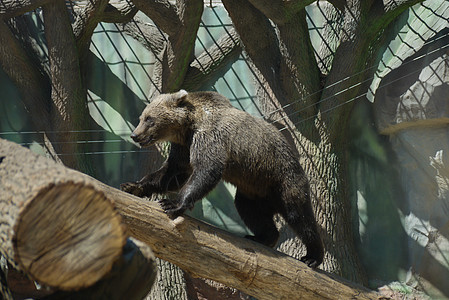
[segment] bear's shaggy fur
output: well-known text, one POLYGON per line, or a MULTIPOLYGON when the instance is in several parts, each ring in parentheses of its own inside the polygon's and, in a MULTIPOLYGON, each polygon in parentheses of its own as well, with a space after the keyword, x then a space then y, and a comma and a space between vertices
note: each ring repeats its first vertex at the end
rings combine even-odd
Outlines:
POLYGON ((140 196, 149 196, 153 193, 161 193, 179 190, 176 201, 165 199, 160 201, 163 209, 172 217, 180 216, 185 210, 193 207, 194 203, 207 195, 222 179, 236 186, 235 205, 242 219, 254 235, 249 238, 271 247, 276 244, 279 234, 273 220, 275 214, 280 214, 298 235, 307 248, 307 255, 300 259, 315 268, 323 261, 323 248, 312 209, 309 193, 308 181, 295 153, 281 133, 273 126, 265 122, 233 107, 227 98, 213 92, 201 92, 189 93, 182 90, 176 93, 159 95, 146 107, 140 117, 140 122, 132 134, 132 138, 144 148, 162 141, 169 141, 171 145, 169 156, 160 169, 136 182, 125 183, 121 185, 122 190, 140 196))

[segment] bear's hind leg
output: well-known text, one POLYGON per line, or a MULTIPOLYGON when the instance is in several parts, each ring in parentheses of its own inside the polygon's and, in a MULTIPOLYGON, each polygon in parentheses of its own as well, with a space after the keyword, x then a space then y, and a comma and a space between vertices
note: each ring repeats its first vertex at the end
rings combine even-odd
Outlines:
POLYGON ((240 216, 248 228, 253 232, 254 236, 249 235, 245 237, 270 247, 274 247, 279 237, 279 233, 273 220, 274 210, 271 206, 267 205, 269 203, 264 199, 257 199, 251 198, 241 193, 237 190, 235 198, 235 205, 240 216))
POLYGON ((323 261, 324 253, 323 245, 318 230, 318 226, 315 219, 311 204, 309 200, 300 199, 284 199, 286 206, 281 214, 289 225, 299 237, 306 247, 307 252, 306 256, 302 257, 301 261, 314 268, 320 265, 323 261))

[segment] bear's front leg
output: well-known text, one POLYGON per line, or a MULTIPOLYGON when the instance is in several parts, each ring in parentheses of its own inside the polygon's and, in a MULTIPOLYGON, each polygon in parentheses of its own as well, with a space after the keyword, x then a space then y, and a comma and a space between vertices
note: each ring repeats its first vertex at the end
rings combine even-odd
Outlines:
POLYGON ((203 198, 217 185, 221 178, 222 170, 221 165, 212 165, 205 169, 199 168, 193 171, 193 172, 179 193, 176 200, 167 199, 163 199, 159 201, 162 208, 170 217, 174 218, 183 214, 188 209, 192 209, 195 202, 203 198))

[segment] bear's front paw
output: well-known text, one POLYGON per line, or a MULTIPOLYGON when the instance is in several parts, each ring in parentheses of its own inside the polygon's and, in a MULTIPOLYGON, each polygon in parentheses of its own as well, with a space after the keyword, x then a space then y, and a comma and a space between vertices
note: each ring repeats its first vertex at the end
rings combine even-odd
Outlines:
POLYGON ((175 218, 181 215, 182 215, 185 210, 183 207, 178 205, 179 204, 174 201, 169 199, 164 199, 161 199, 158 201, 165 213, 171 217, 171 218, 175 218))
POLYGON ((139 197, 142 197, 144 193, 142 186, 140 184, 132 182, 128 182, 120 185, 120 189, 125 192, 132 194, 139 197))

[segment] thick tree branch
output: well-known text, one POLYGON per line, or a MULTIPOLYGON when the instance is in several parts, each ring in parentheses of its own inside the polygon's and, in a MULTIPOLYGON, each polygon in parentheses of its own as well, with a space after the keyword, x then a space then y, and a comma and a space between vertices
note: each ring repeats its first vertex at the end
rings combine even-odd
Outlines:
POLYGON ((371 36, 374 36, 383 30, 393 22, 399 15, 412 6, 416 4, 425 1, 423 0, 389 0, 384 2, 383 8, 378 14, 372 13, 367 14, 369 18, 366 25, 366 29, 371 36))
POLYGON ((327 2, 331 3, 335 8, 341 11, 343 11, 346 4, 346 0, 328 0, 327 2))
MULTIPOLYGON (((421 1, 417 0, 399 1, 389 1, 383 4, 376 1, 364 2, 360 5, 359 1, 348 0, 344 12, 346 21, 343 24, 341 39, 333 60, 333 67, 327 78, 326 85, 330 87, 325 89, 322 95, 322 99, 326 99, 321 106, 322 111, 326 112, 323 116, 324 120, 332 127, 336 124, 347 124, 346 119, 349 115, 353 101, 347 103, 347 101, 356 97, 360 97, 364 87, 357 83, 364 82, 375 70, 367 67, 374 63, 374 55, 381 44, 376 43, 381 32, 394 21, 397 16, 411 6, 421 1), (350 59, 348 59, 348 53, 352 54, 350 59), (341 80, 344 78, 348 78, 348 80, 341 80), (338 85, 334 83, 341 81, 338 85)), ((339 139, 338 133, 334 138, 339 139)))
MULTIPOLYGON (((56 1, 43 7, 43 12, 45 27, 45 33, 47 41, 52 83, 52 98, 64 122, 72 123, 72 121, 79 122, 82 120, 81 115, 85 112, 81 109, 86 107, 85 98, 81 82, 78 57, 77 48, 74 39, 68 13, 64 3, 56 1)), ((76 124, 70 124, 68 128, 80 128, 86 124, 81 123, 76 124)))
POLYGON ((125 31, 143 44, 147 48, 151 50, 157 57, 157 63, 155 68, 161 76, 154 78, 159 91, 166 92, 174 91, 180 88, 184 80, 185 75, 193 58, 193 52, 196 36, 201 19, 203 8, 203 1, 199 0, 177 1, 176 7, 163 1, 148 1, 134 0, 135 5, 149 16, 165 34, 160 33, 158 28, 141 22, 138 27, 135 23, 140 21, 135 18, 134 22, 130 22, 124 25, 125 31), (144 11, 144 9, 155 9, 161 6, 165 8, 156 14, 154 12, 144 11), (163 14, 170 15, 168 19, 165 19, 163 14), (165 25, 158 19, 163 18, 163 22, 168 22, 165 25), (175 19, 170 24, 169 19, 175 19))
MULTIPOLYGON (((285 113, 292 116, 293 123, 300 118, 308 118, 316 114, 316 108, 313 104, 317 101, 319 95, 309 96, 320 89, 320 72, 314 54, 308 31, 304 9, 293 10, 294 17, 285 16, 282 20, 278 20, 279 24, 273 26, 269 19, 275 12, 271 12, 266 1, 255 1, 268 15, 263 13, 248 1, 224 0, 223 2, 233 21, 234 25, 240 36, 245 49, 254 64, 263 75, 280 104, 287 107, 285 113), (300 114, 292 112, 300 110, 298 106, 307 108, 302 110, 300 114)), ((288 5, 298 6, 306 2, 294 2, 288 5)), ((275 6, 285 6, 283 2, 277 1, 275 6)))
POLYGON ((93 0, 87 2, 82 11, 80 11, 77 15, 76 21, 73 25, 73 32, 76 40, 79 57, 80 62, 84 62, 86 59, 90 44, 92 35, 95 29, 98 24, 102 19, 103 13, 108 4, 109 0, 93 0))
POLYGON ((86 41, 90 42, 92 34, 99 22, 116 23, 122 23, 129 22, 135 15, 138 11, 134 4, 127 1, 123 1, 111 3, 107 0, 98 0, 94 1, 90 1, 78 11, 77 18, 73 27, 74 34, 77 40, 78 48, 82 45, 84 45, 86 41))
POLYGON ((250 3, 259 10, 276 24, 283 24, 288 21, 293 17, 301 10, 302 10, 308 5, 316 1, 314 0, 296 0, 292 1, 280 0, 276 0, 272 1, 268 0, 249 0, 250 3))
POLYGON ((147 49, 157 56, 161 54, 165 46, 166 39, 161 31, 154 25, 147 22, 143 22, 136 16, 133 20, 122 25, 124 32, 132 37, 143 45, 147 49))
POLYGON ((161 91, 166 92, 172 92, 177 90, 181 87, 190 64, 193 59, 196 36, 202 16, 204 5, 202 0, 190 0, 186 1, 177 1, 177 8, 182 25, 176 33, 168 36, 168 42, 161 58, 163 67, 162 72, 162 82, 161 91))
POLYGON ((273 86, 277 86, 277 75, 279 71, 279 64, 281 57, 278 47, 278 40, 274 29, 269 20, 258 10, 246 0, 241 1, 237 0, 222 0, 223 4, 228 12, 239 35, 245 50, 253 62, 268 82, 273 86), (270 60, 266 60, 269 56, 270 60))
POLYGON ((125 23, 131 21, 132 19, 139 10, 132 4, 127 1, 122 1, 119 3, 109 4, 104 11, 102 18, 102 22, 111 23, 125 23))
POLYGON ((226 33, 212 46, 199 55, 192 63, 187 73, 182 87, 188 90, 197 90, 209 80, 213 78, 218 78, 217 73, 225 69, 229 61, 236 59, 241 52, 240 40, 235 30, 231 29, 226 33))
POLYGON ((291 112, 287 111, 292 121, 296 123, 301 119, 310 120, 311 124, 317 112, 317 108, 314 104, 319 100, 319 93, 315 92, 320 90, 320 71, 318 65, 310 39, 305 9, 296 12, 295 17, 278 26, 279 36, 279 45, 282 57, 280 68, 281 83, 286 99, 280 99, 284 106, 292 102, 291 112))
POLYGON ((315 114, 316 112, 312 105, 317 101, 317 97, 310 97, 309 94, 316 91, 320 88, 319 83, 320 74, 309 35, 305 12, 305 7, 315 1, 290 1, 278 0, 274 1, 262 0, 249 0, 250 3, 264 14, 268 18, 272 20, 278 27, 278 32, 279 46, 281 53, 280 75, 282 78, 282 88, 285 92, 286 96, 290 102, 300 98, 305 98, 307 101, 300 101, 297 103, 303 107, 310 107, 297 117, 307 118, 315 114), (298 68, 309 71, 304 72, 298 68))
POLYGON ((383 1, 384 5, 386 14, 398 10, 401 12, 410 7, 418 3, 423 2, 425 1, 423 0, 385 0, 383 1))
MULTIPOLYGON (((347 1, 344 12, 344 17, 345 21, 342 26, 339 45, 335 52, 331 69, 326 79, 326 86, 320 98, 327 99, 320 104, 320 109, 323 113, 322 118, 330 128, 338 125, 336 124, 344 125, 348 124, 347 120, 353 101, 343 105, 347 100, 356 96, 359 90, 359 86, 356 88, 349 88, 360 81, 364 74, 359 72, 368 65, 369 55, 368 47, 370 37, 367 36, 363 30, 364 26, 361 22, 368 19, 367 4, 363 9, 358 1, 347 1), (351 56, 347 55, 351 52, 351 56), (342 79, 349 78, 346 80, 342 79)), ((334 135, 333 139, 338 140, 340 136, 345 130, 333 130, 334 135)))
POLYGON ((153 20, 154 23, 162 30, 169 35, 173 35, 177 33, 181 28, 182 24, 175 7, 167 0, 133 0, 133 2, 139 10, 140 10, 153 20))
POLYGON ((0 0, 0 19, 6 20, 10 18, 25 14, 27 12, 31 11, 49 3, 55 0, 0 0))

